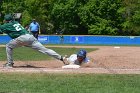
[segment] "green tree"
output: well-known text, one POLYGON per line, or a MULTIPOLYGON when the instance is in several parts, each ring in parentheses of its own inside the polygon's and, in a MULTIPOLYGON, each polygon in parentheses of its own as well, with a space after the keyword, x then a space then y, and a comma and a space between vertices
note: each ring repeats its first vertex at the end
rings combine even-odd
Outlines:
POLYGON ((24 26, 28 24, 30 24, 31 20, 34 18, 38 21, 41 26, 41 30, 42 34, 52 34, 56 33, 56 32, 60 34, 63 32, 63 34, 80 34, 101 35, 140 35, 140 0, 0 0, 0 5, 1 5, 0 9, 1 13, 0 22, 1 24, 3 19, 4 14, 11 13, 22 13, 22 17, 21 22, 24 26))
POLYGON ((87 34, 104 35, 117 35, 121 34, 118 32, 122 29, 122 25, 119 25, 124 21, 122 17, 123 12, 122 10, 124 9, 122 5, 122 0, 83 0, 59 0, 55 2, 54 3, 51 13, 51 17, 52 23, 54 26, 54 30, 61 29, 59 30, 64 30, 64 33, 67 34, 87 34))
POLYGON ((28 24, 30 24, 31 20, 34 18, 40 23, 41 27, 41 31, 43 31, 43 33, 46 33, 46 29, 45 28, 48 23, 46 14, 47 12, 46 6, 47 4, 46 0, 4 0, 1 5, 2 10, 2 14, 7 14, 12 13, 10 14, 17 13, 22 13, 22 17, 21 22, 23 25, 24 26, 28 24))
POLYGON ((122 25, 123 26, 123 30, 122 30, 125 35, 140 35, 140 0, 124 0, 123 2, 125 9, 124 16, 123 14, 125 21, 122 25))
POLYGON ((122 12, 117 12, 122 8, 121 1, 123 0, 101 0, 103 1, 97 0, 89 0, 89 2, 85 5, 80 8, 79 13, 80 18, 83 25, 84 24, 88 29, 88 34, 101 35, 117 35, 118 33, 118 31, 121 27, 118 25, 123 21, 122 18, 122 12))
POLYGON ((56 33, 60 33, 63 32, 65 34, 88 34, 88 32, 84 25, 81 24, 81 22, 80 18, 78 14, 79 10, 78 12, 79 7, 83 5, 89 1, 87 0, 60 0, 52 2, 54 3, 52 9, 50 13, 50 21, 51 19, 53 26, 54 24, 54 30, 56 33))
MULTIPOLYGON (((0 21, 0 25, 2 22, 2 13, 0 12, 0 21)), ((2 0, 0 0, 0 5, 2 5, 2 0)), ((2 7, 0 7, 0 10, 1 12, 2 11, 2 7)))
POLYGON ((23 20, 22 18, 23 24, 28 24, 32 21, 31 20, 35 18, 37 20, 41 27, 41 32, 42 34, 46 34, 47 32, 47 28, 46 27, 48 24, 47 12, 48 12, 46 8, 48 2, 45 1, 47 0, 24 0, 25 11, 24 9, 23 14, 23 20))

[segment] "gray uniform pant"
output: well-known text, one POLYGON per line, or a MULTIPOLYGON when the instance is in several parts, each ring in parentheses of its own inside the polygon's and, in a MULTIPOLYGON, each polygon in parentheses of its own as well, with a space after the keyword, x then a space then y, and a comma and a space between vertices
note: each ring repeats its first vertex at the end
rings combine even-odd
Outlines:
POLYGON ((8 63, 11 63, 9 64, 13 63, 13 49, 19 47, 24 46, 29 47, 42 53, 47 54, 50 56, 51 56, 59 60, 60 60, 62 56, 57 53, 54 51, 43 46, 34 36, 29 34, 24 34, 26 35, 22 35, 16 38, 11 40, 7 45, 6 43, 6 47, 7 59, 8 63))

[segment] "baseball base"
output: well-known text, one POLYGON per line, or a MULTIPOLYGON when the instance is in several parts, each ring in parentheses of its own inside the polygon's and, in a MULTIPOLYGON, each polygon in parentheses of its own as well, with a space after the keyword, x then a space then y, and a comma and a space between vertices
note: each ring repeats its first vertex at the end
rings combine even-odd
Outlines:
POLYGON ((81 68, 80 67, 79 65, 64 65, 66 66, 62 66, 62 68, 75 68, 73 69, 77 68, 81 68))

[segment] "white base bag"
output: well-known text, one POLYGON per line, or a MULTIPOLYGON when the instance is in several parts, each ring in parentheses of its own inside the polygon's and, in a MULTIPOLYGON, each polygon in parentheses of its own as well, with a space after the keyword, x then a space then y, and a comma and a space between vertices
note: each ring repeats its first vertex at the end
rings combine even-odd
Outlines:
POLYGON ((80 66, 78 65, 64 65, 66 66, 62 66, 62 68, 80 68, 80 66))

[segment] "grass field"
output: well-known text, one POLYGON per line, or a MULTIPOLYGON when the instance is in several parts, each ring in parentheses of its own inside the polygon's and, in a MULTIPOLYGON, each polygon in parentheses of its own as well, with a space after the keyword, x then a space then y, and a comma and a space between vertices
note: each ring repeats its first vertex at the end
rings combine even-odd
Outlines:
MULTIPOLYGON (((140 75, 135 74, 131 75, 125 74, 126 75, 110 74, 59 74, 39 73, 16 73, 12 72, 14 73, 0 73, 0 93, 140 93, 140 75)), ((23 47, 15 49, 14 54, 14 59, 23 61, 26 60, 48 60, 52 58, 48 56, 47 56, 32 50, 33 49, 25 48, 21 48, 23 47)), ((60 48, 48 47, 63 55, 67 54, 68 55, 73 54, 71 53, 76 53, 76 51, 80 49, 76 48, 60 48)), ((6 60, 6 56, 5 49, 4 47, 2 48, 0 48, 0 61, 6 60)), ((88 52, 96 50, 97 49, 88 48, 90 49, 86 49, 88 52)))
POLYGON ((0 93, 140 93, 140 75, 119 75, 101 74, 47 74, 43 73, 38 74, 24 73, 25 74, 17 73, 1 73, 0 76, 0 93))
MULTIPOLYGON (((51 57, 47 55, 47 56, 37 51, 34 51, 33 49, 25 47, 20 47, 15 49, 14 48, 14 53, 13 54, 14 60, 26 61, 27 60, 35 61, 42 60, 48 60, 52 58, 53 57, 51 57)), ((68 55, 68 56, 74 53, 78 53, 76 52, 80 49, 78 48, 60 48, 56 47, 58 48, 54 47, 46 47, 52 49, 58 53, 64 56, 64 55, 68 55)), ((0 47, 0 61, 2 61, 6 60, 6 56, 5 47, 0 47)), ((86 48, 87 52, 93 51, 98 49, 92 48, 86 48)))

